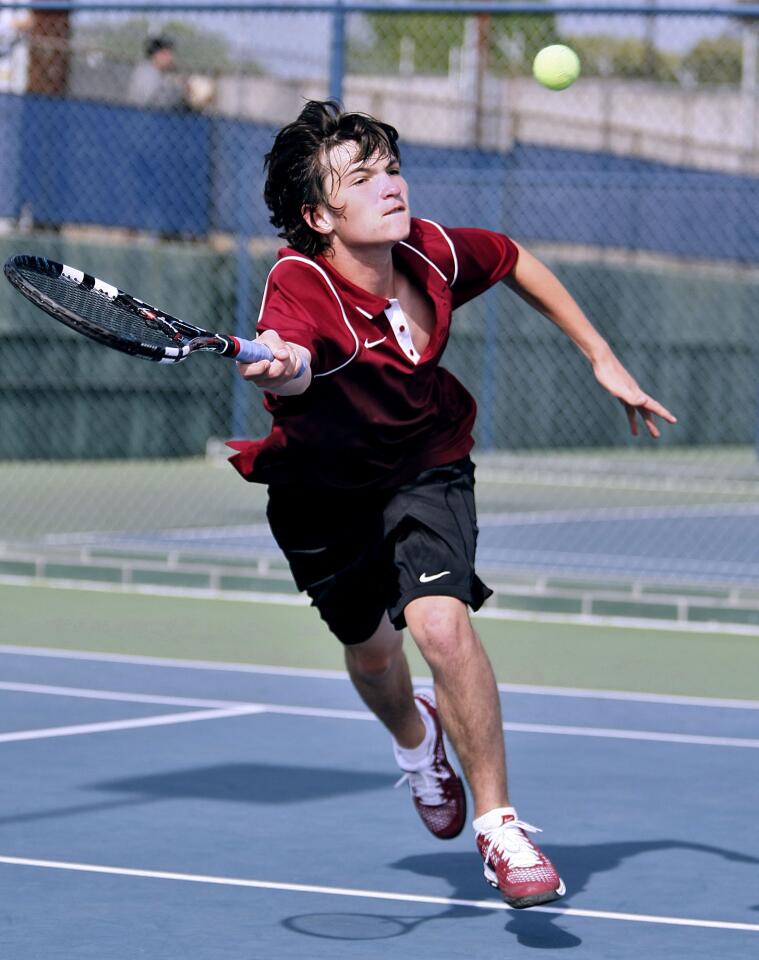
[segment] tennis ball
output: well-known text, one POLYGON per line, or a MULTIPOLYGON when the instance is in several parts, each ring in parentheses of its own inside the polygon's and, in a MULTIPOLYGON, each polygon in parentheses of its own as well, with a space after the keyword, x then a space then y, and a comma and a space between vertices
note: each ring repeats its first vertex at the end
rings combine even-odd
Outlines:
POLYGON ((580 61, 576 53, 570 48, 561 44, 554 44, 541 49, 534 58, 533 67, 534 77, 543 85, 552 90, 562 90, 570 86, 580 75, 580 61))

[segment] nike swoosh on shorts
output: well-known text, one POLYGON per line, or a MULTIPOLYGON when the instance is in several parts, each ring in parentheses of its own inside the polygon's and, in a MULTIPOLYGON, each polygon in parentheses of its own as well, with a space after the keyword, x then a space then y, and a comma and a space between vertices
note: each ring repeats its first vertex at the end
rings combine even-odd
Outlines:
POLYGON ((423 572, 420 576, 419 579, 421 583, 426 583, 437 580, 442 577, 450 574, 450 571, 443 571, 437 574, 429 575, 423 572))

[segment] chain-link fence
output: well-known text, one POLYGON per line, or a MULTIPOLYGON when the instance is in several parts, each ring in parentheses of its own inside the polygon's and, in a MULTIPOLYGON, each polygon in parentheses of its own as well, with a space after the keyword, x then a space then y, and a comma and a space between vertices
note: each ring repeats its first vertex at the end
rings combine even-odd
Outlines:
MULTIPOLYGON (((125 5, 0 5, 0 254, 37 253, 78 266, 190 321, 251 336, 266 275, 279 245, 262 200, 262 159, 278 126, 295 118, 305 99, 338 95, 348 108, 368 112, 398 126, 414 213, 445 223, 506 231, 550 264, 643 385, 680 418, 658 443, 629 438, 623 413, 594 382, 584 360, 549 324, 500 287, 460 311, 445 361, 479 399, 477 434, 482 519, 481 562, 506 580, 529 574, 543 589, 551 576, 604 579, 710 584, 713 606, 745 601, 759 572, 756 443, 759 402, 755 304, 759 290, 759 130, 756 7, 737 6, 688 15, 659 5, 615 12, 552 5, 385 4, 125 5), (582 79, 563 92, 548 91, 530 76, 536 51, 555 41, 570 44, 582 60, 582 79)), ((0 542, 0 574, 33 576, 132 549, 141 559, 163 549, 197 561, 198 541, 213 558, 268 556, 272 549, 260 523, 263 492, 240 482, 219 456, 224 438, 265 434, 269 427, 258 393, 237 378, 232 363, 205 356, 167 370, 115 355, 74 335, 28 305, 7 284, 0 288, 0 542)), ((94 578, 119 577, 96 566, 88 568, 94 578)), ((756 621, 754 609, 735 617, 756 621)))

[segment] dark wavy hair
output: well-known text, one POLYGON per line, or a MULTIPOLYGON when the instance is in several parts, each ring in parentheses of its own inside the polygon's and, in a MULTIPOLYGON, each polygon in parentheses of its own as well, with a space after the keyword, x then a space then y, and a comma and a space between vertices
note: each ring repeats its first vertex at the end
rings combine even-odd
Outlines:
POLYGON ((400 162, 397 129, 362 113, 345 113, 336 100, 308 101, 296 121, 282 128, 277 135, 270 151, 266 154, 264 167, 266 174, 264 199, 271 212, 270 222, 280 229, 279 235, 292 247, 303 254, 313 257, 329 248, 330 240, 311 228, 304 219, 304 211, 314 211, 321 204, 334 213, 340 212, 329 204, 326 183, 330 168, 328 160, 331 149, 338 144, 353 142, 358 145, 357 161, 364 161, 375 155, 391 157, 400 162))

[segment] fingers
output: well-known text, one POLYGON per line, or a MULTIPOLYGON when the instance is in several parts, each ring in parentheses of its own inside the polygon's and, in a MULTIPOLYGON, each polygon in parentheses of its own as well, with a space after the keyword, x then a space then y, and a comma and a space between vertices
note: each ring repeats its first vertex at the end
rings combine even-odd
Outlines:
POLYGON ((238 363, 238 367, 243 378, 251 381, 264 388, 282 385, 293 377, 300 367, 301 359, 294 347, 279 340, 279 344, 266 343, 273 355, 273 360, 264 360, 251 363, 238 363))
POLYGON ((650 411, 642 409, 641 408, 640 413, 642 417, 649 434, 652 438, 657 439, 660 437, 660 432, 654 420, 653 415, 650 411))
POLYGON ((638 431, 636 407, 623 402, 623 406, 624 406, 630 428, 631 434, 634 436, 638 436, 638 431))
POLYGON ((593 365, 595 375, 600 384, 619 400, 624 406, 632 436, 638 436, 637 416, 641 417, 649 435, 654 438, 660 438, 660 432, 655 419, 657 417, 671 424, 677 423, 676 417, 655 399, 644 392, 636 381, 614 356, 608 357, 593 365))
POLYGON ((655 439, 660 438, 661 434, 655 419, 656 415, 669 423, 676 424, 678 419, 655 399, 642 393, 638 402, 634 403, 623 401, 632 435, 638 436, 637 416, 640 415, 650 436, 655 439))
POLYGON ((646 397, 646 402, 642 405, 647 411, 660 417, 668 422, 673 424, 677 423, 677 418, 666 408, 653 398, 649 397, 646 397))

